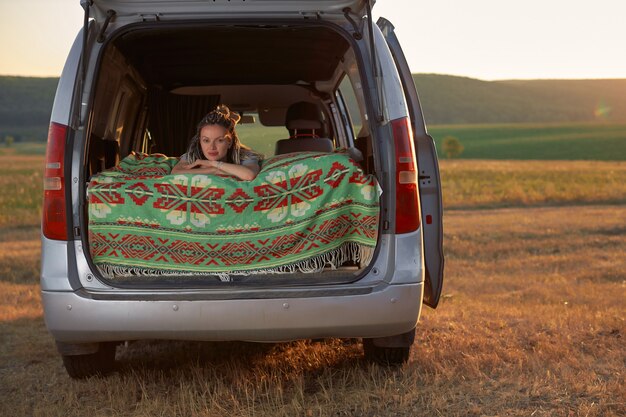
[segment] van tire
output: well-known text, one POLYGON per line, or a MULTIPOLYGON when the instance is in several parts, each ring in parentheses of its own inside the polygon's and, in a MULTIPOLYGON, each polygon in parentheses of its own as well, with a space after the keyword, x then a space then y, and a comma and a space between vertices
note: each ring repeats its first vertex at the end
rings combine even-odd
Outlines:
POLYGON ((409 359, 411 347, 410 346, 404 347, 380 347, 375 345, 372 339, 363 339, 363 346, 364 356, 367 361, 376 363, 380 365, 389 366, 400 366, 406 363, 409 359))
POLYGON ((115 362, 116 343, 100 343, 98 350, 94 353, 89 354, 69 355, 62 355, 63 364, 69 376, 75 379, 82 379, 94 376, 104 376, 113 371, 115 362))

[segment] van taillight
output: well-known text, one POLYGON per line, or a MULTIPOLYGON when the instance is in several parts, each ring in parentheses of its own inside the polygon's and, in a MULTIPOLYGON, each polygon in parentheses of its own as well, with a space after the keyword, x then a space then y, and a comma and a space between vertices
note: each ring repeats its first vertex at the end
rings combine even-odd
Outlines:
POLYGON ((396 223, 396 233, 407 233, 417 230, 420 224, 420 212, 417 176, 416 156, 414 146, 412 130, 410 126, 408 118, 402 118, 391 121, 395 146, 396 166, 396 209, 395 213, 396 223))
POLYGON ((42 227, 42 232, 48 239, 67 240, 67 229, 66 206, 64 179, 64 160, 65 146, 67 131, 67 126, 51 122, 48 134, 43 187, 44 191, 42 227))

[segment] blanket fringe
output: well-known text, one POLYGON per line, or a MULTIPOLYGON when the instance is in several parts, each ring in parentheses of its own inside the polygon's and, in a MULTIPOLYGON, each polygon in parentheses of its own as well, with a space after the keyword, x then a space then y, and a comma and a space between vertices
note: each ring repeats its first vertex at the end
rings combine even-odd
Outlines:
POLYGON ((103 277, 110 279, 125 277, 150 277, 161 276, 165 277, 182 276, 216 276, 223 282, 232 282, 232 276, 241 276, 294 273, 298 271, 302 273, 313 273, 320 272, 326 268, 334 270, 348 261, 352 261, 363 267, 369 264, 372 259, 374 248, 353 242, 346 242, 342 246, 323 254, 295 263, 272 268, 242 271, 220 272, 177 271, 135 267, 126 267, 110 264, 97 264, 97 268, 103 277))

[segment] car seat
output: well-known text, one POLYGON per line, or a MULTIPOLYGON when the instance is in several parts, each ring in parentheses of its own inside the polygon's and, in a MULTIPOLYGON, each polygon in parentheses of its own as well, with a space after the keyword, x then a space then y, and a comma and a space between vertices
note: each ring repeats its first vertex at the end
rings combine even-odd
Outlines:
POLYGON ((323 130, 323 123, 321 119, 321 114, 317 106, 313 103, 301 101, 290 105, 286 113, 285 125, 289 132, 290 136, 288 139, 282 139, 277 141, 275 147, 275 155, 295 152, 308 151, 328 152, 329 153, 334 151, 334 145, 332 139, 325 137, 319 137, 323 130))
POLYGON ((89 162, 90 176, 115 166, 119 163, 120 155, 119 145, 117 141, 113 140, 106 140, 92 133, 89 145, 89 162))

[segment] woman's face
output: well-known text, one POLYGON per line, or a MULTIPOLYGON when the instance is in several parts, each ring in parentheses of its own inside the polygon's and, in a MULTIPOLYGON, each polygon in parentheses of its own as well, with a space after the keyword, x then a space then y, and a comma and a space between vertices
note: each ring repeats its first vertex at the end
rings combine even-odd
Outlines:
POLYGON ((200 143, 203 154, 207 160, 216 161, 221 161, 226 159, 227 153, 231 145, 232 140, 228 134, 227 129, 219 125, 207 125, 202 128, 200 132, 200 143))

